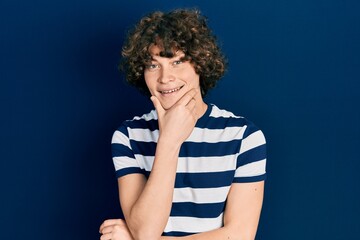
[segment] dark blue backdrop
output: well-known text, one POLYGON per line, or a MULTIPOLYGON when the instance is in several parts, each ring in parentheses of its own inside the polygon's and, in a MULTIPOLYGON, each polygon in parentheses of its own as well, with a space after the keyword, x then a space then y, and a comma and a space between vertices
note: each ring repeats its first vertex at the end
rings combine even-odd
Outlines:
POLYGON ((123 83, 123 76, 116 70, 125 31, 142 16, 152 10, 168 10, 179 7, 197 7, 206 15, 230 62, 229 71, 218 87, 211 92, 207 100, 252 120, 265 132, 268 143, 268 176, 264 206, 257 239, 354 239, 360 235, 358 216, 360 212, 359 201, 360 139, 359 81, 360 57, 360 1, 329 0, 191 1, 108 1, 84 0, 46 1, 2 0, 0 4, 1 160, 0 188, 1 192, 0 217, 1 239, 99 239, 98 226, 105 219, 120 216, 115 175, 110 154, 110 142, 113 131, 124 120, 149 110, 151 104, 147 99, 123 83))

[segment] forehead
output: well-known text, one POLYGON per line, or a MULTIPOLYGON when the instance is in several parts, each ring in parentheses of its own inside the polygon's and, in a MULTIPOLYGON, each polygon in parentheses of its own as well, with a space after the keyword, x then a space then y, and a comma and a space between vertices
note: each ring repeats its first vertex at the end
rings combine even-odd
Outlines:
POLYGON ((151 56, 160 56, 160 53, 162 50, 159 46, 155 45, 151 45, 149 49, 149 52, 151 56))

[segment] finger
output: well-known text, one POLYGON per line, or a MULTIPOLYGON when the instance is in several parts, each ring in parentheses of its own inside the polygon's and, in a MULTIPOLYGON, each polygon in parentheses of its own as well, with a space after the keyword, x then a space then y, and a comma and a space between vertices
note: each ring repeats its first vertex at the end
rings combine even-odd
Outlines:
POLYGON ((123 220, 121 219, 107 219, 109 220, 105 220, 101 225, 99 229, 100 234, 101 233, 103 228, 114 225, 118 224, 122 224, 123 222, 123 220))
POLYGON ((187 105, 190 101, 190 100, 194 98, 198 91, 197 89, 193 89, 189 90, 178 102, 178 104, 180 104, 187 105))
POLYGON ((165 111, 165 110, 162 106, 160 102, 155 96, 151 96, 151 98, 150 98, 158 114, 158 115, 162 115, 165 111))
POLYGON ((186 106, 191 113, 195 120, 197 120, 199 118, 196 110, 196 101, 195 99, 191 99, 187 106, 186 106))
POLYGON ((188 103, 186 106, 188 107, 188 109, 192 111, 195 107, 196 105, 196 101, 193 97, 188 103))
POLYGON ((108 234, 103 234, 100 238, 100 240, 110 240, 112 236, 112 233, 106 233, 108 234))
POLYGON ((112 232, 114 228, 114 226, 117 226, 115 225, 111 225, 106 227, 105 227, 101 229, 100 233, 102 234, 106 234, 112 232))

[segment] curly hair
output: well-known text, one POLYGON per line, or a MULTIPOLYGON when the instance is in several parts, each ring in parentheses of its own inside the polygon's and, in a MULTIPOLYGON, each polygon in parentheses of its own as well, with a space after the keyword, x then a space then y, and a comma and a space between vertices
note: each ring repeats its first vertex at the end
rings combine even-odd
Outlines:
POLYGON ((185 54, 182 60, 189 61, 194 67, 195 71, 200 77, 200 85, 202 96, 206 95, 209 89, 213 88, 219 79, 224 75, 227 64, 225 58, 217 44, 216 39, 207 25, 206 18, 202 16, 198 10, 191 10, 180 9, 165 13, 157 11, 142 18, 140 21, 129 34, 127 40, 122 49, 122 54, 123 58, 119 68, 125 72, 127 82, 136 87, 142 92, 149 96, 151 96, 144 79, 144 71, 145 67, 151 60, 151 56, 148 49, 155 44, 162 49, 159 56, 172 58, 177 50, 182 50, 185 54))

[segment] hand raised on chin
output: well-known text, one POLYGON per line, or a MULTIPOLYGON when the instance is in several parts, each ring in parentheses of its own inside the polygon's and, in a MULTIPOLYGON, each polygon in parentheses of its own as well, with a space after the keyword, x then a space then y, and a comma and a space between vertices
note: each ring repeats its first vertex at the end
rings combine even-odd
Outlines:
POLYGON ((195 89, 191 89, 171 107, 169 109, 165 110, 162 106, 159 100, 154 96, 150 97, 153 103, 158 115, 159 131, 159 139, 161 138, 171 145, 180 146, 189 136, 193 130, 197 120, 199 119, 196 107, 196 102, 195 97, 198 92, 199 91, 195 89))

